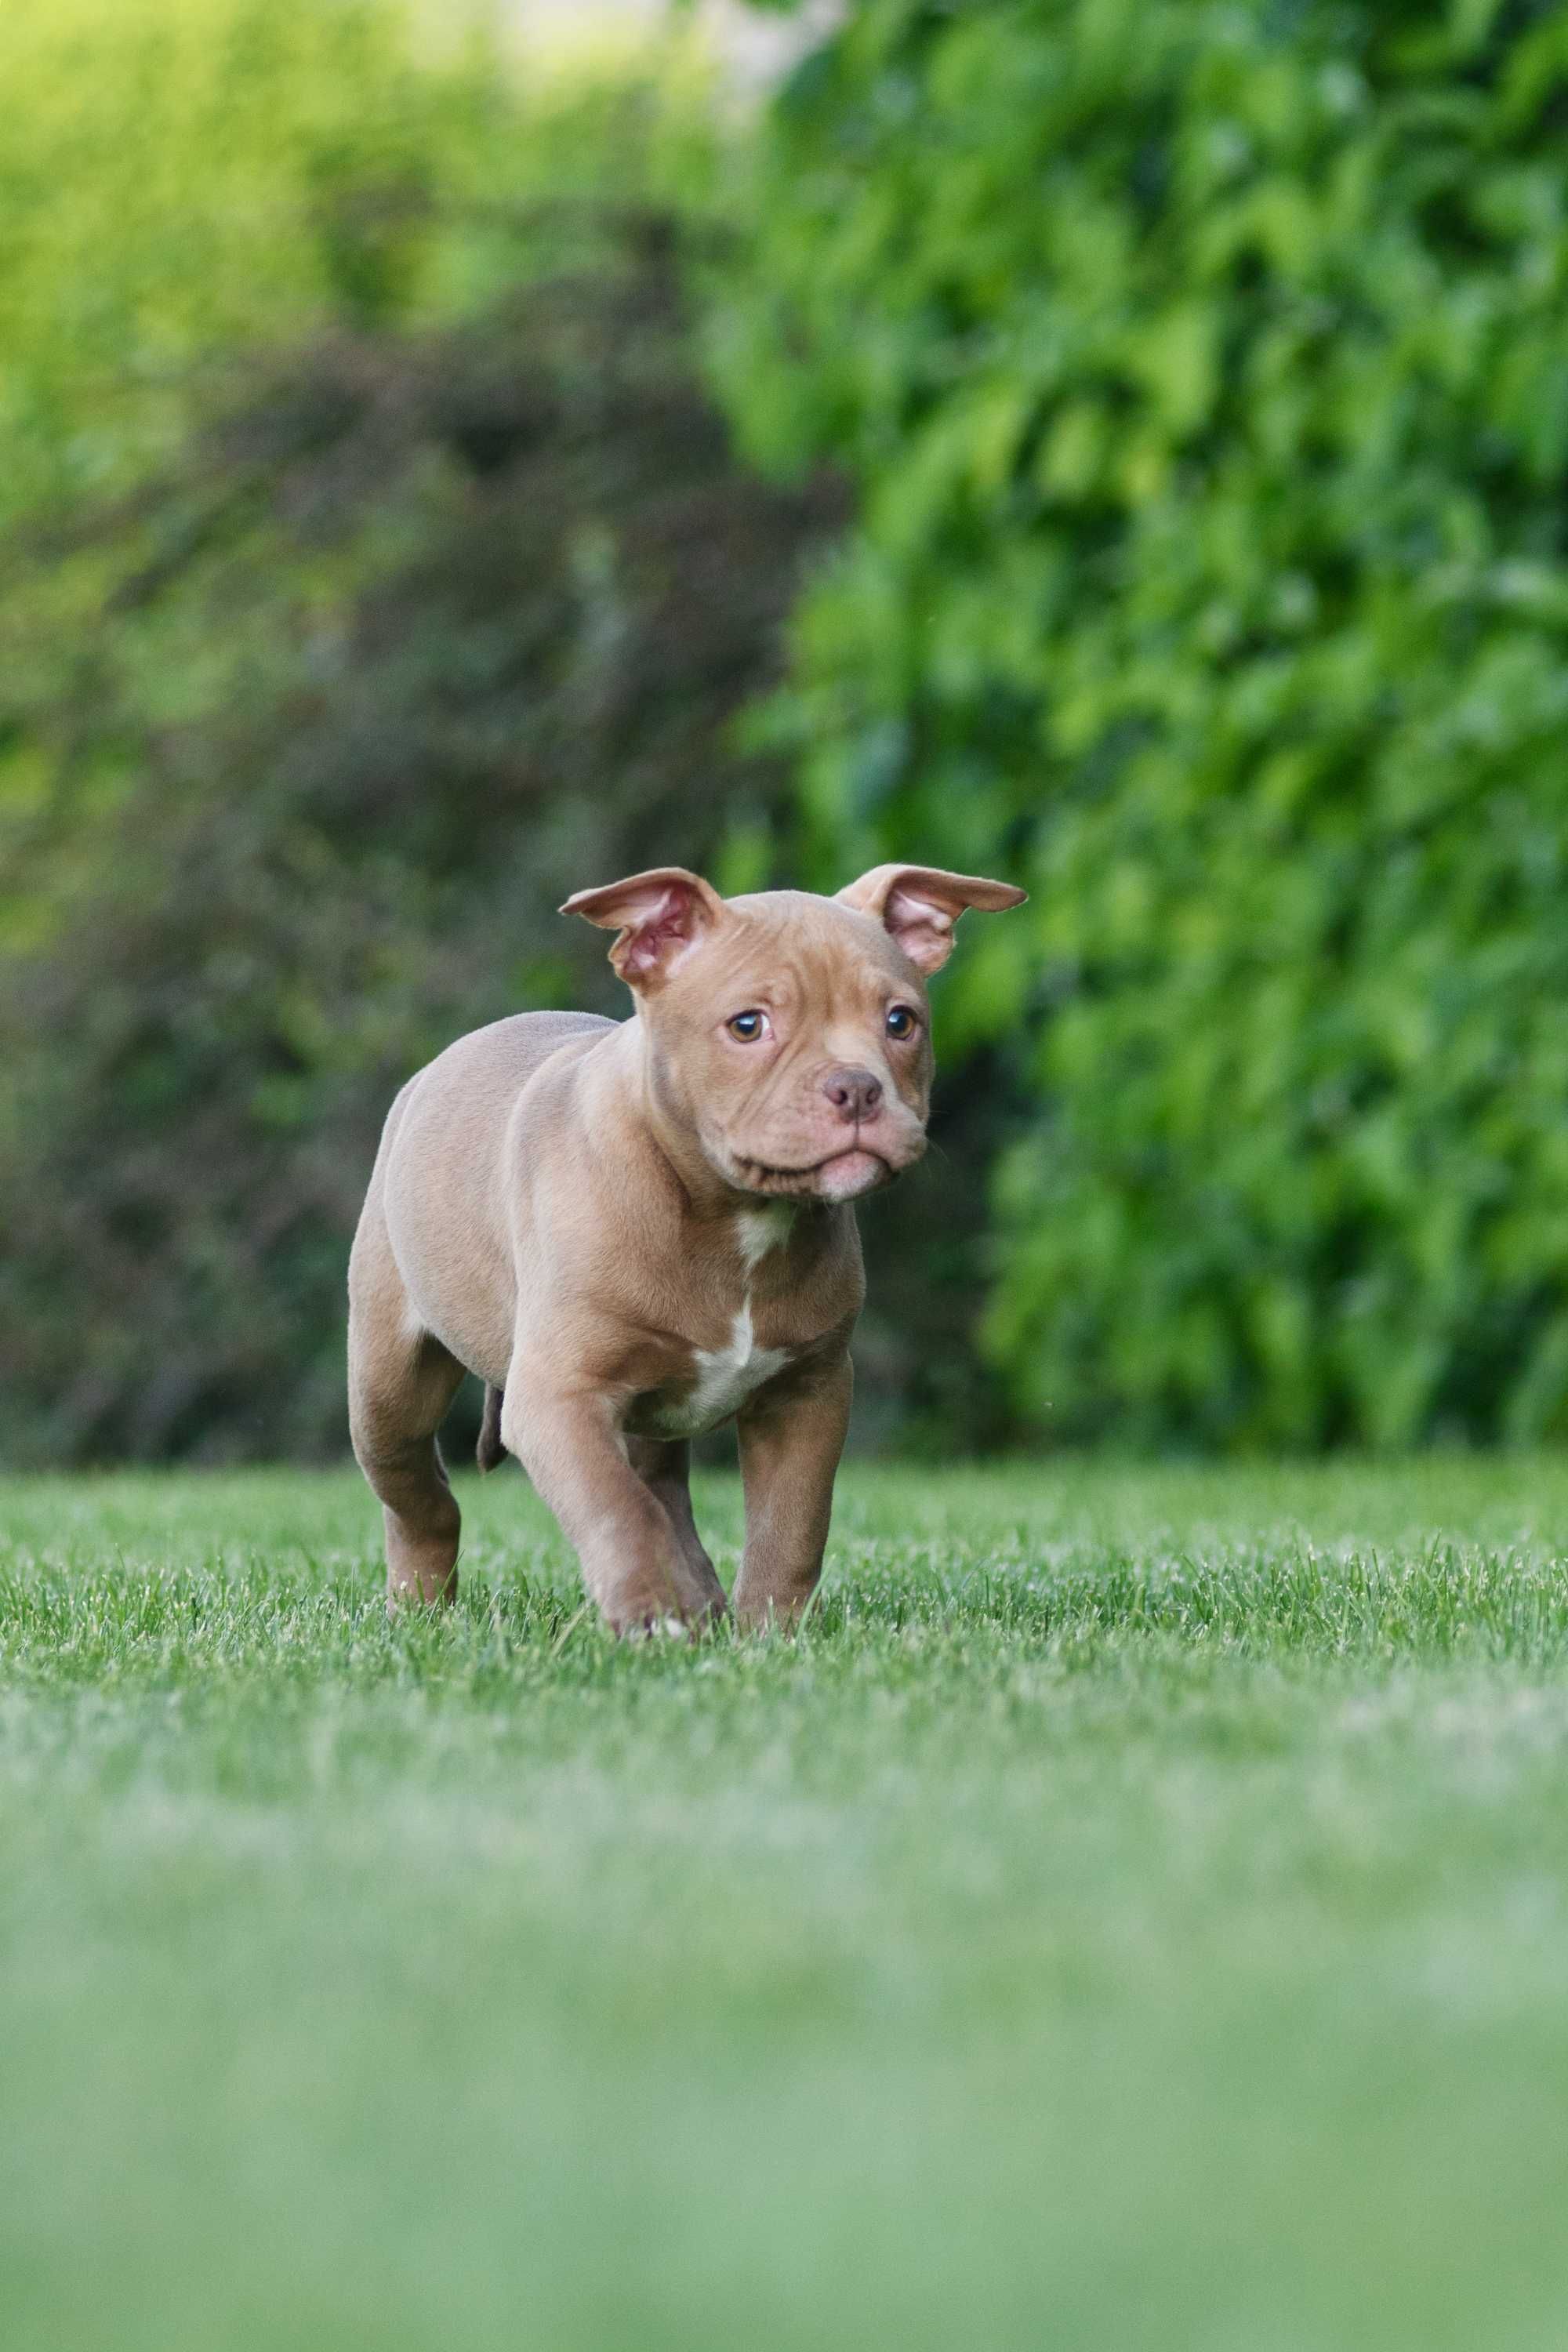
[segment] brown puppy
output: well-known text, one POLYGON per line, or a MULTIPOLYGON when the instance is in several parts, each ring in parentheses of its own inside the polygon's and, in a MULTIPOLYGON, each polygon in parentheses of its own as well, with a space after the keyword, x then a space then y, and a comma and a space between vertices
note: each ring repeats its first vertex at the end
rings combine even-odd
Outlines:
POLYGON ((1026 895, 1005 884, 918 867, 882 866, 831 899, 785 890, 723 900, 697 875, 668 867, 574 896, 563 909, 617 932, 610 960, 637 1000, 630 1021, 555 1013, 516 1015, 460 1039, 404 1087, 390 1111, 350 1262, 350 1404, 355 1454, 384 1508, 389 1603, 452 1596, 460 1522, 434 1434, 467 1369, 489 1384, 480 1463, 516 1454, 578 1552, 588 1591, 617 1630, 717 1617, 726 1599, 693 1524, 688 1483, 689 1438, 736 1417, 748 1528, 734 1610, 747 1625, 796 1617, 817 1583, 851 1395, 848 1339, 864 1295, 853 1199, 889 1181, 923 1151, 932 1060, 923 977, 945 962, 963 910, 1010 908, 1026 895))

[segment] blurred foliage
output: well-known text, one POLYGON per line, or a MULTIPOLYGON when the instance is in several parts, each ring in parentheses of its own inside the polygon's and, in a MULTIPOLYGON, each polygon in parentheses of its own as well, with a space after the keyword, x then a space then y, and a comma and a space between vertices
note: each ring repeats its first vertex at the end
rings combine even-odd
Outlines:
POLYGON ((1031 910, 966 940, 942 988, 943 1044, 986 1049, 986 1085, 1024 1125, 1000 1159, 989 1343, 1027 1424, 1068 1437, 1250 1445, 1525 1438, 1568 1430, 1568 13, 1552 0, 862 0, 782 93, 759 166, 756 248, 710 328, 716 364, 752 450, 776 467, 831 457, 858 487, 859 525, 796 619, 793 678, 758 730, 801 762, 808 845, 823 878, 890 854, 1011 875, 1036 892, 1031 910))
POLYGON ((347 1247, 385 1107, 404 1076, 465 1028, 531 1004, 625 1006, 597 935, 554 914, 572 888, 681 855, 717 866, 764 837, 785 792, 780 765, 735 748, 731 716, 776 675, 781 628, 805 552, 841 516, 830 485, 773 490, 731 460, 724 425, 693 373, 670 218, 628 203, 595 225, 596 267, 546 276, 457 325, 395 331, 340 320, 295 347, 247 354, 206 379, 209 421, 134 490, 14 528, 0 562, 0 1417, 14 1456, 330 1452, 342 1447, 343 1283, 347 1247))
POLYGON ((737 467, 689 355, 676 233, 702 215, 716 145, 710 95, 689 49, 617 72, 530 79, 480 35, 481 13, 323 0, 14 0, 0 15, 0 1414, 13 1455, 328 1451, 342 1443, 342 1265, 381 1115, 405 1074, 464 1028, 522 1004, 607 999, 602 945, 553 916, 568 889, 632 866, 760 839, 783 788, 779 765, 734 748, 731 715, 776 671, 776 638, 803 554, 836 510, 829 491, 771 492, 737 467))
POLYGON ((206 354, 269 338, 294 339, 320 320, 369 327, 445 319, 473 309, 559 254, 563 235, 588 219, 572 202, 635 189, 644 200, 698 203, 713 155, 710 117, 697 50, 670 44, 639 74, 542 75, 531 84, 499 47, 484 0, 445 0, 411 9, 393 0, 8 0, 0 12, 0 521, 43 499, 112 487, 169 448, 189 425, 206 354))
POLYGON ((381 1113, 400 1078, 459 1029, 528 1003, 617 1003, 597 940, 552 913, 571 887, 674 856, 731 886, 844 876, 889 855, 1011 874, 1036 893, 1026 914, 966 930, 937 994, 943 1066, 933 1164, 867 1215, 873 1299, 860 1349, 872 1433, 960 1445, 1028 1432, 1212 1446, 1536 1437, 1568 1425, 1568 781, 1558 748, 1568 702, 1568 15, 1554 5, 1307 0, 854 0, 741 157, 689 52, 631 77, 531 79, 485 35, 483 10, 306 0, 10 0, 0 24, 0 1396, 7 1451, 71 1455, 328 1450, 340 1440, 342 1261, 381 1113), (683 296, 699 223, 711 373, 748 455, 802 487, 762 488, 699 380, 683 296), (802 578, 788 686, 775 692, 780 630, 802 578), (1000 1388, 975 1375, 969 1344, 979 1308, 1000 1388), (705 233, 744 194, 743 236, 705 233))

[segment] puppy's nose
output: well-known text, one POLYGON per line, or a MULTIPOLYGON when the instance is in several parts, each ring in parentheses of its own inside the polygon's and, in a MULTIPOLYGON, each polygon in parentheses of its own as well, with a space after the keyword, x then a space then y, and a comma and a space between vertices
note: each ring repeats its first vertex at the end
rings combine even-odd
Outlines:
POLYGON ((822 1082, 824 1092, 847 1123, 859 1123, 872 1118, 881 1101, 883 1090, 880 1080, 866 1068, 849 1066, 838 1066, 828 1070, 822 1082))

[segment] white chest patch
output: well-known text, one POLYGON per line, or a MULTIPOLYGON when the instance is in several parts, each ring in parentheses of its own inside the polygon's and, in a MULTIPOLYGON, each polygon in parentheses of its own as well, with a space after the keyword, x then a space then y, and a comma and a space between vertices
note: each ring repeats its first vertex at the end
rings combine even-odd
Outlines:
POLYGON ((790 1361, 789 1350, 756 1347, 749 1300, 736 1316, 728 1345, 721 1349, 695 1352, 696 1383, 685 1396, 658 1409, 650 1417, 650 1432, 662 1437, 681 1438, 705 1433, 738 1412, 754 1391, 779 1371, 790 1361))
POLYGON ((736 1213, 734 1223, 737 1242, 748 1276, 763 1255, 788 1242, 796 1213, 795 1202, 784 1200, 736 1213))

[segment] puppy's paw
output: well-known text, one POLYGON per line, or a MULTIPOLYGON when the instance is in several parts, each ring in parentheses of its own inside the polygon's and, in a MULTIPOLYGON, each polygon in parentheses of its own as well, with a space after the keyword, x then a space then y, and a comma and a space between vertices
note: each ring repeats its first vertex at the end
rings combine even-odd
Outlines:
POLYGON ((620 1594, 602 1604, 605 1620, 621 1638, 636 1641, 671 1640, 691 1643, 712 1632, 727 1613, 721 1598, 716 1602, 704 1596, 695 1601, 667 1594, 639 1601, 620 1594))

